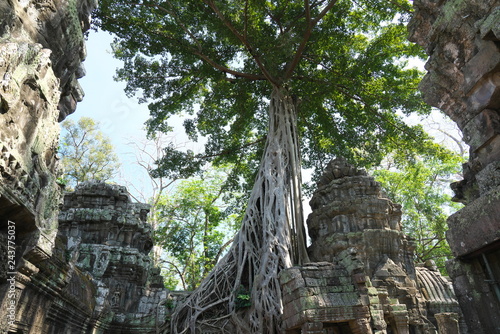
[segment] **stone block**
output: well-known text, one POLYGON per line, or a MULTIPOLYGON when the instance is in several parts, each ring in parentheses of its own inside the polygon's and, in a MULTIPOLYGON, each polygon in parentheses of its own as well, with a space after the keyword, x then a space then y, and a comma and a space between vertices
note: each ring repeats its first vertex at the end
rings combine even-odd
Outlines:
POLYGON ((448 218, 448 223, 449 229, 446 234, 449 244, 454 256, 459 257, 464 256, 478 250, 487 245, 500 240, 500 187, 497 187, 472 202, 448 218))
POLYGON ((306 286, 304 280, 301 278, 299 279, 292 280, 282 285, 282 289, 284 293, 291 293, 300 288, 306 286))
POLYGON ((480 166, 486 166, 496 161, 500 161, 500 135, 497 134, 492 137, 489 142, 484 145, 475 152, 476 157, 475 157, 480 164, 480 166))
POLYGON ((500 106, 500 73, 493 73, 481 79, 469 93, 467 99, 467 108, 470 114, 474 115, 478 113, 484 109, 498 109, 500 106))
POLYGON ((469 146, 470 144, 471 151, 475 152, 489 142, 494 137, 500 134, 500 114, 494 110, 486 109, 480 113, 467 123, 463 130, 464 139, 469 146))
POLYGON ((367 276, 363 273, 360 273, 353 275, 353 279, 356 284, 362 284, 368 281, 369 281, 369 277, 367 276))
POLYGON ((284 270, 280 272, 279 277, 280 284, 286 284, 291 281, 293 280, 297 280, 302 281, 302 276, 301 271, 299 267, 293 267, 284 270))
POLYGON ((340 307, 355 306, 362 305, 361 298, 360 300, 359 295, 356 291, 351 293, 330 293, 326 294, 325 298, 327 302, 327 306, 329 307, 333 307, 340 306, 340 307))
POLYGON ((466 94, 478 83, 481 78, 494 71, 498 71, 500 68, 500 53, 496 44, 492 41, 483 41, 478 52, 463 68, 464 80, 464 85, 463 90, 466 94))
POLYGON ((496 161, 489 164, 475 175, 475 177, 479 187, 479 191, 481 195, 485 194, 491 190, 500 186, 500 161, 496 161))
POLYGON ((442 334, 460 334, 459 325, 459 315, 456 313, 438 313, 440 314, 435 314, 435 317, 437 321, 438 329, 439 333, 442 334))
POLYGON ((311 323, 313 322, 308 322, 302 325, 302 327, 303 333, 308 333, 311 331, 321 331, 322 334, 323 325, 321 322, 311 323))

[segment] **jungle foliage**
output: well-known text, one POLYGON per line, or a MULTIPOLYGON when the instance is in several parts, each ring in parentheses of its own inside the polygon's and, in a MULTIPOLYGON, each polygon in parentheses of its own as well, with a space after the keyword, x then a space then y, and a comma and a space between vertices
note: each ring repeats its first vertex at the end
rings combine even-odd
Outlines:
POLYGON ((193 291, 218 261, 231 241, 239 225, 238 215, 232 212, 231 208, 227 205, 231 201, 223 201, 224 193, 223 183, 226 177, 223 169, 211 169, 203 178, 197 177, 178 181, 170 192, 162 193, 156 203, 155 220, 159 222, 154 232, 156 244, 164 250, 160 260, 168 286, 171 290, 178 289, 193 291))
POLYGON ((461 165, 464 161, 463 157, 457 153, 449 152, 449 154, 439 158, 427 155, 420 156, 410 161, 402 161, 397 165, 392 157, 386 158, 384 167, 373 171, 373 175, 382 186, 388 197, 395 202, 402 205, 402 226, 407 235, 413 238, 416 244, 415 254, 417 263, 424 263, 429 260, 434 261, 442 273, 446 275, 445 262, 453 257, 446 239, 447 219, 450 214, 461 208, 461 204, 452 202, 451 195, 450 183, 460 178, 461 170, 461 165))

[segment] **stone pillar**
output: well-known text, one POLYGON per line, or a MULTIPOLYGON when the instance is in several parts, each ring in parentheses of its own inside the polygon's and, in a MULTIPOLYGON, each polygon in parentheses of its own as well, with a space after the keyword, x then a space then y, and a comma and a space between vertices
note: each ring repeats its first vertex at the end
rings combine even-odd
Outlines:
POLYGON ((459 325, 459 317, 457 313, 438 313, 440 314, 435 314, 435 317, 437 321, 438 326, 438 330, 440 334, 460 334, 459 325))

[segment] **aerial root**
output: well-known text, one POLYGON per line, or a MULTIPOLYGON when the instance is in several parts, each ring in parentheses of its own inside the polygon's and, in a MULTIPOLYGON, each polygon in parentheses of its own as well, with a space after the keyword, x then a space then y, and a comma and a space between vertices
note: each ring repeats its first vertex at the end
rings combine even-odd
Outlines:
MULTIPOLYGON (((301 201, 295 201, 290 196, 298 194, 294 184, 300 179, 300 166, 300 157, 298 153, 296 129, 296 110, 291 98, 275 88, 271 97, 269 131, 264 155, 241 228, 226 256, 214 268, 185 302, 178 306, 172 316, 171 334, 188 333, 246 333, 275 334, 281 331, 282 298, 278 277, 278 273, 283 269, 292 266, 294 254, 304 254, 294 244, 294 240, 304 240, 303 236, 297 237, 303 230, 302 226, 297 225, 297 217, 302 217, 301 201), (242 297, 249 298, 250 305, 243 303, 242 297)), ((300 262, 301 258, 295 258, 295 262, 300 262)))

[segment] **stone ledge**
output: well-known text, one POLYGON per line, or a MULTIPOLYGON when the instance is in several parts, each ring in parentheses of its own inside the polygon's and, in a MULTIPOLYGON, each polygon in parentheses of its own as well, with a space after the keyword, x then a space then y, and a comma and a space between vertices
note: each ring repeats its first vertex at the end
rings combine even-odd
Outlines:
POLYGON ((448 218, 449 229, 447 232, 447 239, 454 256, 461 257, 468 255, 473 252, 478 250, 487 245, 500 240, 500 186, 495 188, 469 204, 448 218))

